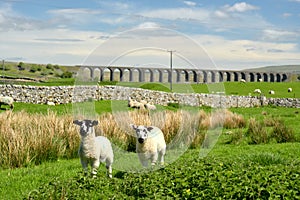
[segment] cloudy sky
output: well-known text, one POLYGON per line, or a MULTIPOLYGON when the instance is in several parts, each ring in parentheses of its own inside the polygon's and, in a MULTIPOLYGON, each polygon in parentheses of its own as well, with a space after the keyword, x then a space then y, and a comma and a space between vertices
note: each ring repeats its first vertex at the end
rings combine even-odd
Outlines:
POLYGON ((216 67, 220 69, 241 69, 274 65, 300 64, 300 0, 256 0, 238 1, 220 0, 216 1, 206 0, 142 0, 136 1, 128 0, 18 0, 0 0, 0 59, 10 61, 40 63, 48 63, 66 65, 120 65, 145 66, 169 66, 170 50, 173 50, 173 67, 186 67, 190 65, 206 68, 216 67))

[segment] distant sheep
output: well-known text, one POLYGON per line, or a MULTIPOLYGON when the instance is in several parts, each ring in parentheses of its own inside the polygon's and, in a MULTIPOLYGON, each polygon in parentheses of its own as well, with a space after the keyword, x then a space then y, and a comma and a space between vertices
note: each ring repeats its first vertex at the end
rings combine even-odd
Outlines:
POLYGON ((139 102, 135 100, 132 100, 129 96, 128 101, 128 107, 132 108, 143 109, 145 108, 144 104, 139 102))
POLYGON ((240 82, 242 83, 246 83, 246 80, 245 79, 241 79, 240 82))
POLYGON ((112 174, 113 152, 112 147, 110 141, 106 137, 102 136, 95 137, 95 131, 94 126, 98 125, 98 120, 74 120, 73 123, 80 126, 80 130, 81 140, 79 149, 78 153, 80 158, 81 164, 86 175, 89 162, 91 164, 92 170, 91 174, 94 178, 96 176, 98 167, 99 167, 100 163, 106 163, 107 173, 110 178, 112 178, 112 174))
POLYGON ((261 78, 258 79, 259 82, 263 82, 263 79, 261 78))
POLYGON ((289 93, 293 91, 293 89, 292 88, 288 88, 288 91, 289 93))
POLYGON ((254 93, 261 94, 261 90, 260 89, 256 89, 255 88, 254 93))
POLYGON ((14 101, 12 97, 6 96, 0 96, 0 109, 2 105, 9 105, 11 110, 12 109, 14 108, 14 101))
POLYGON ((145 103, 145 108, 148 110, 156 110, 156 106, 152 104, 148 103, 146 105, 145 103))
POLYGON ((275 93, 275 91, 273 90, 269 90, 269 94, 274 95, 275 93))
POLYGON ((48 100, 47 105, 51 106, 55 106, 55 103, 50 101, 49 102, 48 100))
POLYGON ((139 126, 131 124, 131 127, 135 130, 136 134, 136 151, 138 155, 140 161, 143 166, 146 167, 148 166, 148 161, 150 160, 152 166, 156 164, 157 159, 159 159, 161 165, 165 164, 164 163, 164 156, 166 152, 166 145, 163 133, 162 132, 159 128, 152 126, 139 126))

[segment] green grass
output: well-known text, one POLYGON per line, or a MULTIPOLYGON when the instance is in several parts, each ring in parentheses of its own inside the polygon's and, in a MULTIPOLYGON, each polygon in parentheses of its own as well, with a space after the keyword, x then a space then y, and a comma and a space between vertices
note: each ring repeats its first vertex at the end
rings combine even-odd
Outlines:
MULTIPOLYGON (((2 179, 0 186, 0 196, 4 199, 25 199, 29 196, 39 199, 61 199, 61 197, 72 199, 97 199, 101 198, 132 199, 139 197, 143 199, 149 198, 154 199, 155 197, 159 199, 174 198, 211 198, 226 198, 224 199, 247 197, 251 199, 264 198, 295 198, 299 193, 298 187, 300 182, 300 159, 300 143, 286 144, 246 146, 224 145, 219 144, 204 158, 199 157, 199 149, 189 150, 181 157, 173 163, 169 165, 167 158, 165 167, 156 171, 145 173, 131 173, 114 168, 112 181, 105 176, 105 166, 101 165, 96 179, 86 178, 82 176, 79 159, 65 160, 46 163, 38 166, 11 170, 4 170, 0 172, 2 179)), ((116 163, 118 162, 122 155, 116 155, 116 163)))
MULTIPOLYGON (((286 98, 300 98, 300 92, 299 90, 300 86, 300 82, 286 82, 280 83, 258 82, 249 82, 245 83, 235 82, 226 82, 222 83, 202 84, 178 84, 174 83, 172 86, 172 92, 183 93, 210 93, 225 92, 226 95, 234 95, 247 96, 250 94, 251 96, 255 96, 259 95, 252 92, 257 88, 261 90, 263 95, 267 97, 286 98), (289 87, 293 88, 293 92, 289 93, 287 91, 289 87), (275 94, 270 96, 269 90, 274 90, 275 94)), ((170 83, 138 83, 120 82, 115 84, 117 85, 129 87, 138 87, 151 90, 155 90, 167 92, 170 92, 170 83)))
MULTIPOLYGON (((199 157, 200 149, 190 149, 174 163, 170 163, 171 155, 166 155, 166 164, 164 168, 148 173, 132 173, 122 170, 122 166, 133 167, 138 166, 136 154, 131 153, 125 156, 116 150, 115 162, 112 181, 105 176, 105 167, 101 165, 96 179, 87 178, 82 176, 79 158, 75 159, 44 162, 37 166, 31 166, 15 169, 8 169, 0 171, 1 182, 0 187, 0 199, 27 199, 30 195, 34 199, 95 199, 104 198, 127 199, 136 199, 139 195, 140 199, 164 199, 168 198, 189 199, 202 197, 204 199, 240 199, 244 198, 253 199, 299 199, 300 171, 300 142, 278 144, 274 143, 259 145, 249 145, 245 143, 239 143, 238 145, 226 144, 230 136, 223 134, 207 157, 199 157)), ((271 118, 281 118, 286 125, 294 130, 296 136, 300 139, 300 109, 268 106, 257 108, 230 108, 232 112, 242 114, 246 120, 254 118, 260 121, 271 118)), ((275 97, 290 97, 294 95, 299 98, 298 90, 300 82, 292 83, 224 83, 226 94, 247 95, 256 88, 260 88, 264 93, 271 89, 275 90, 275 97), (288 87, 295 89, 293 94, 287 92, 288 87)), ((21 103, 15 103, 14 113, 23 110, 29 113, 46 113, 50 110, 62 115, 72 113, 74 105, 70 104, 53 106, 21 103)), ((98 114, 124 109, 127 105, 126 101, 112 101, 104 100, 95 102, 95 109, 98 114)), ((189 91, 200 92, 217 91, 223 87, 217 84, 209 87, 205 84, 194 84, 190 85, 174 84, 174 91, 191 92, 189 91)), ((121 83, 115 84, 134 87, 134 85, 150 89, 169 91, 169 84, 121 83)), ((173 106, 158 108, 176 110, 173 106)), ((84 104, 75 104, 81 106, 87 106, 84 104)))

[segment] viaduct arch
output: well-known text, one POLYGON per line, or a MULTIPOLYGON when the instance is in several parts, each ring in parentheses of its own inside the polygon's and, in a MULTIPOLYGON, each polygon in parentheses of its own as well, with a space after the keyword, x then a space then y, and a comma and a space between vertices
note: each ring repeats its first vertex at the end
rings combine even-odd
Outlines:
POLYGON ((265 72, 243 71, 219 70, 211 70, 205 69, 201 70, 195 69, 173 69, 171 73, 171 69, 153 68, 122 67, 114 66, 109 66, 105 67, 99 66, 81 66, 84 70, 87 75, 91 80, 106 81, 134 82, 159 82, 163 83, 171 81, 175 83, 207 83, 230 82, 235 82, 239 81, 243 79, 247 82, 281 82, 290 81, 291 73, 271 72, 265 72))

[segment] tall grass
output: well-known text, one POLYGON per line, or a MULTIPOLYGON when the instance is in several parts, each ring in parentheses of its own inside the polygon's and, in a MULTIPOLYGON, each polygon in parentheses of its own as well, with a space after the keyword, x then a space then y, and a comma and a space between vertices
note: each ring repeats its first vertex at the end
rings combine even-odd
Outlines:
MULTIPOLYGON (((0 114, 0 168, 13 168, 39 164, 44 161, 55 160, 59 158, 72 158, 77 157, 77 151, 80 140, 77 128, 73 123, 73 115, 60 115, 50 111, 46 114, 30 114, 23 111, 19 112, 14 112, 8 111, 0 114)), ((157 126, 163 131, 168 148, 189 147, 200 147, 206 136, 208 129, 214 129, 220 127, 225 123, 229 127, 233 127, 240 126, 241 117, 228 111, 217 110, 216 112, 208 113, 202 110, 198 112, 192 112, 180 110, 176 111, 159 111, 151 113, 145 111, 136 110, 127 112, 107 113, 98 116, 99 124, 96 128, 96 135, 105 135, 117 146, 125 150, 134 151, 136 141, 134 131, 131 129, 130 124, 153 126, 157 126)))
POLYGON ((38 164, 47 160, 55 160, 61 157, 69 158, 74 157, 78 148, 79 137, 74 126, 72 126, 72 117, 69 116, 59 117, 53 112, 49 112, 45 115, 39 114, 29 114, 25 112, 12 112, 8 111, 0 115, 0 160, 0 168, 21 167, 33 164, 38 164))

